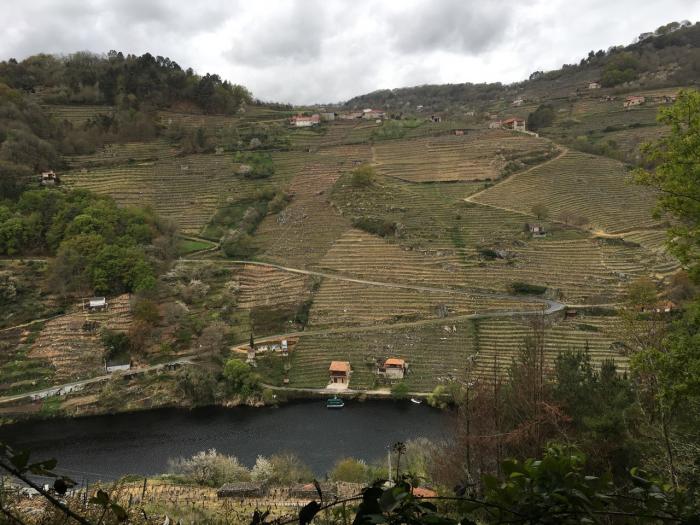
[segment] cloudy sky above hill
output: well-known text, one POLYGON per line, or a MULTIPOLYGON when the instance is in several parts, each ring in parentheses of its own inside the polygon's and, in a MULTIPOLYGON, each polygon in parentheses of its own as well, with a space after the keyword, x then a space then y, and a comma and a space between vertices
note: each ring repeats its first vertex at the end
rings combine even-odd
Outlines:
POLYGON ((696 0, 669 0, 650 2, 627 0, 155 0, 1 0, 4 26, 0 36, 0 59, 21 58, 41 52, 64 54, 82 50, 106 53, 109 49, 166 56, 200 73, 214 72, 233 82, 245 85, 260 99, 299 103, 340 101, 377 89, 433 83, 483 82, 513 82, 527 77, 532 71, 558 68, 561 64, 576 62, 591 50, 629 43, 640 33, 674 20, 700 21, 700 3, 696 0))

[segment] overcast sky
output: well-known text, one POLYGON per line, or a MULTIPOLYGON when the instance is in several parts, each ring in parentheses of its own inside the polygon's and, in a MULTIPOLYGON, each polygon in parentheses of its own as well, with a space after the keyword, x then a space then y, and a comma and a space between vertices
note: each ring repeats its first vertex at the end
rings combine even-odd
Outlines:
POLYGON ((378 89, 426 84, 500 81, 506 83, 524 79, 533 71, 558 68, 562 63, 576 62, 590 50, 629 43, 640 33, 674 20, 700 21, 700 0, 249 0, 0 0, 4 28, 0 33, 0 59, 21 58, 41 52, 63 54, 83 50, 104 53, 112 49, 133 53, 169 56, 183 67, 191 67, 200 73, 213 72, 233 82, 247 86, 257 98, 292 103, 335 102, 378 89))

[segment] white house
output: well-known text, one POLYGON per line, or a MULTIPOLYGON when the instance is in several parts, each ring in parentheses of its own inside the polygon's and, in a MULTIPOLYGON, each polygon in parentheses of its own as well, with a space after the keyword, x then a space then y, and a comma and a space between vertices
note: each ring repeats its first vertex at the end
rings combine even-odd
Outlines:
POLYGON ((290 123, 296 127, 309 127, 314 126, 320 124, 320 115, 315 114, 310 116, 298 115, 291 117, 290 123))
POLYGON ((105 297, 94 297, 83 302, 84 309, 91 311, 105 311, 108 307, 108 303, 105 297))
POLYGON ((598 82, 590 82, 588 85, 588 89, 591 90, 596 89, 600 89, 601 87, 600 83, 598 82))

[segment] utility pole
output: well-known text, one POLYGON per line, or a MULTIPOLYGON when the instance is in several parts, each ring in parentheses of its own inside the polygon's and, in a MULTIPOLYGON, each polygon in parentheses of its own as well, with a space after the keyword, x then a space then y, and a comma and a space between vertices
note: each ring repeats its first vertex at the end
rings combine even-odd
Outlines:
POLYGON ((392 482, 392 476, 391 455, 391 447, 389 444, 387 447, 388 472, 388 480, 391 485, 392 482))

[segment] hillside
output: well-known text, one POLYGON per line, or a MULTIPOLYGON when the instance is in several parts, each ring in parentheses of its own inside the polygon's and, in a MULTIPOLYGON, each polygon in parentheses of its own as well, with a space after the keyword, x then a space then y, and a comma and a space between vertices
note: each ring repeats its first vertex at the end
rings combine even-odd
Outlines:
MULTIPOLYGON (((377 373, 377 364, 392 356, 404 358, 411 366, 404 382, 411 391, 426 393, 441 384, 478 377, 488 382, 505 373, 529 336, 540 336, 548 367, 561 351, 587 348, 596 363, 613 358, 621 371, 627 368, 625 323, 618 313, 631 282, 650 277, 662 291, 681 266, 663 247, 667 218, 653 218, 654 193, 629 183, 627 163, 634 162, 639 142, 663 135, 654 115, 680 90, 696 84, 699 25, 592 57, 578 64, 513 85, 424 86, 370 94, 348 101, 347 108, 379 107, 404 119, 326 119, 317 126, 298 128, 289 125, 290 108, 254 103, 245 90, 209 76, 202 77, 162 59, 113 55, 97 60, 70 58, 59 77, 44 74, 54 59, 45 55, 0 66, 4 103, 16 112, 2 126, 27 129, 47 145, 41 161, 30 167, 0 156, 17 183, 3 193, 7 200, 36 185, 36 173, 51 168, 61 177, 58 187, 44 192, 89 191, 112 199, 123 208, 145 207, 180 235, 176 248, 167 247, 153 234, 140 250, 148 257, 159 253, 156 285, 146 293, 130 286, 104 291, 114 306, 98 315, 83 307, 82 299, 102 290, 88 286, 69 293, 47 287, 56 251, 35 251, 37 263, 28 268, 13 251, 5 249, 1 275, 16 283, 18 304, 0 318, 0 394, 32 392, 41 387, 102 376, 109 349, 102 332, 127 334, 135 370, 187 358, 218 374, 223 360, 239 356, 252 335, 260 345, 294 341, 288 357, 267 353, 255 358, 264 382, 275 387, 325 388, 330 361, 349 361, 353 370, 351 388, 388 393, 390 384, 377 373), (163 74, 159 89, 142 90, 137 82, 122 94, 105 91, 105 81, 138 67, 163 74), (551 109, 536 133, 524 133, 490 125, 509 116, 527 118, 543 105, 551 109), (631 55, 635 78, 599 90, 587 87, 609 73, 631 55), (96 85, 62 83, 79 61, 84 78, 96 74, 96 85), (621 106, 628 95, 645 96, 645 103, 629 109, 621 106), (220 96, 216 106, 200 92, 209 84, 220 96), (441 114, 438 122, 425 117, 425 112, 441 114)), ((145 374, 124 385, 124 408, 178 402, 181 373, 165 372, 161 380, 145 374)), ((93 384, 62 408, 83 414, 115 401, 93 384)), ((6 229, 22 212, 21 206, 0 217, 6 229)), ((37 400, 33 411, 60 409, 37 400)))

